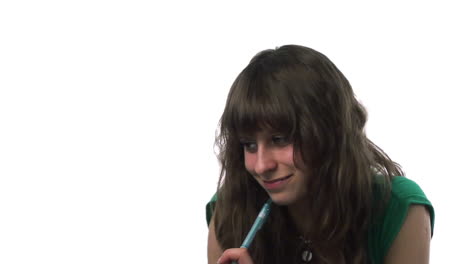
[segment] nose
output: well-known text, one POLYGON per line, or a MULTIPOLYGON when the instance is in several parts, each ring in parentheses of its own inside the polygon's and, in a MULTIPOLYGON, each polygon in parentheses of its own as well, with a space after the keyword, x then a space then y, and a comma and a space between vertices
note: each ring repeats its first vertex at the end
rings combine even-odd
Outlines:
POLYGON ((273 151, 262 144, 261 144, 259 145, 258 146, 257 153, 257 157, 254 170, 257 175, 261 175, 275 170, 277 167, 277 161, 275 160, 273 151))

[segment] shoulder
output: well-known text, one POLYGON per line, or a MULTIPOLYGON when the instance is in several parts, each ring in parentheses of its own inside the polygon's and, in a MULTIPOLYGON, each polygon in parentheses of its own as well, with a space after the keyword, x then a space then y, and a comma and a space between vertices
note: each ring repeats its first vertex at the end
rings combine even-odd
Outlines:
POLYGON ((208 263, 217 263, 217 261, 220 257, 222 255, 223 251, 217 239, 215 226, 213 221, 212 220, 209 224, 208 241, 208 263))
POLYGON ((402 176, 397 176, 392 178, 392 194, 395 198, 400 199, 418 199, 418 197, 421 201, 425 201, 428 199, 427 198, 425 194, 418 184, 412 180, 402 176))
POLYGON ((393 263, 404 264, 406 263, 411 264, 425 264, 429 263, 429 254, 431 235, 431 226, 429 212, 423 205, 411 205, 409 209, 403 224, 385 257, 385 264, 395 264, 393 263))
POLYGON ((381 216, 370 228, 368 238, 369 242, 368 246, 371 257, 375 260, 382 260, 389 253, 391 248, 398 240, 399 234, 410 227, 414 224, 422 224, 427 220, 430 236, 432 236, 434 227, 434 220, 435 216, 433 206, 423 191, 417 183, 405 177, 392 177, 390 196, 384 211, 381 216))
POLYGON ((205 209, 207 225, 209 225, 213 214, 214 212, 215 205, 217 200, 217 194, 215 193, 210 200, 206 205, 205 209))
POLYGON ((392 179, 391 191, 391 195, 390 200, 385 213, 386 217, 395 220, 392 216, 399 217, 402 224, 405 218, 411 205, 420 205, 428 211, 431 223, 431 237, 433 232, 435 215, 434 210, 432 204, 426 195, 417 183, 405 177, 399 176, 392 179))

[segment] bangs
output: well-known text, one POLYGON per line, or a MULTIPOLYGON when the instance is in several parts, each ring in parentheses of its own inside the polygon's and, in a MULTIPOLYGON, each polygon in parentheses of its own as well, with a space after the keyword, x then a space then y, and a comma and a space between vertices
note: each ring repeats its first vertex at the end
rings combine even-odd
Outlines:
POLYGON ((241 74, 234 84, 229 95, 222 121, 227 133, 238 138, 241 136, 250 135, 263 130, 279 133, 292 138, 297 126, 294 105, 291 95, 288 91, 288 87, 283 83, 279 81, 271 74, 260 74, 257 72, 250 72, 246 71, 241 74))

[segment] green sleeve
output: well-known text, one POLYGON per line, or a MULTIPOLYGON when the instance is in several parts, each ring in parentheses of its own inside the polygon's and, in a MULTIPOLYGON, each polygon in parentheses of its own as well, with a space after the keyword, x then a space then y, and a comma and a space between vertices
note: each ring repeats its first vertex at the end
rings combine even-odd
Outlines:
POLYGON ((409 207, 414 204, 418 204, 426 206, 430 214, 431 222, 431 237, 434 229, 434 220, 435 216, 433 206, 419 186, 414 182, 404 177, 395 177, 392 181, 392 190, 390 199, 382 218, 373 226, 371 228, 369 232, 369 254, 374 263, 383 263, 383 260, 400 230, 406 218, 409 207))
POLYGON ((215 202, 216 204, 217 197, 216 192, 212 197, 210 201, 206 204, 206 217, 207 225, 209 225, 215 206, 215 202))

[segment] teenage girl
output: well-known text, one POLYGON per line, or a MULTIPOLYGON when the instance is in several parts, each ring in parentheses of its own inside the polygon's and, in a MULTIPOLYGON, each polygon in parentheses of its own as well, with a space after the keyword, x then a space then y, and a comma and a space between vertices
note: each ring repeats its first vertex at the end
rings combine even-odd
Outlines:
POLYGON ((366 263, 405 264, 429 263, 429 249, 434 223, 434 211, 431 204, 417 184, 405 177, 399 165, 391 160, 382 150, 367 138, 364 129, 367 117, 365 108, 358 102, 348 81, 335 65, 325 55, 304 46, 288 45, 272 50, 266 50, 257 54, 235 80, 229 93, 217 136, 221 174, 217 191, 207 206, 207 220, 209 224, 208 253, 208 263, 229 263, 236 260, 239 264, 264 263, 366 263), (273 201, 270 216, 248 249, 239 248, 263 205, 270 197, 273 201))

